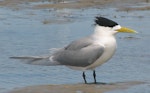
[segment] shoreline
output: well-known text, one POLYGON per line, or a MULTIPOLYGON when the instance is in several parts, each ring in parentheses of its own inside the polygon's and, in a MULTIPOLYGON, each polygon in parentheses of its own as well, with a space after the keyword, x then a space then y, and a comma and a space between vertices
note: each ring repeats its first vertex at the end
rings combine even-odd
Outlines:
POLYGON ((116 83, 102 84, 103 83, 95 84, 70 84, 54 85, 42 85, 30 86, 22 88, 11 90, 13 91, 7 92, 10 93, 102 93, 111 91, 116 90, 122 90, 127 89, 134 86, 138 85, 145 84, 145 82, 135 81, 131 81, 129 82, 120 82, 116 83))
POLYGON ((56 0, 45 1, 37 0, 27 0, 29 1, 23 0, 3 0, 1 1, 0 2, 0 6, 2 7, 6 7, 18 10, 21 9, 27 8, 32 9, 47 9, 51 8, 58 9, 65 9, 63 8, 70 9, 78 9, 91 8, 89 7, 94 8, 110 7, 114 7, 117 8, 121 11, 140 10, 150 10, 150 7, 149 6, 141 7, 128 7, 133 4, 134 5, 138 4, 139 3, 149 3, 150 1, 148 0, 132 0, 134 1, 126 0, 127 1, 121 0, 99 0, 101 1, 95 0, 77 0, 73 1, 67 0, 58 0, 57 2, 53 2, 56 0))

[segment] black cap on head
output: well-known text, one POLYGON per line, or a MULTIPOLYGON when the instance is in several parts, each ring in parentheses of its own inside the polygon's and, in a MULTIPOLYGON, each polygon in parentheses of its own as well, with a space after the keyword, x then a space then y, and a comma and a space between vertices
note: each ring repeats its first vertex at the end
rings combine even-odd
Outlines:
POLYGON ((100 26, 111 27, 115 27, 113 26, 119 25, 117 23, 109 19, 102 17, 96 17, 95 22, 97 24, 100 26))

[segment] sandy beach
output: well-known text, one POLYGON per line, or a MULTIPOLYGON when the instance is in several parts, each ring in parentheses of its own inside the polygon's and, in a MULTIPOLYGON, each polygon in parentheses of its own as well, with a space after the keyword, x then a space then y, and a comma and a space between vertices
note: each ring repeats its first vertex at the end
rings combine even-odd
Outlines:
POLYGON ((102 84, 74 84, 64 85, 66 84, 60 85, 45 85, 31 86, 19 89, 16 89, 8 93, 102 93, 115 90, 119 90, 128 89, 130 87, 136 86, 137 85, 144 84, 144 82, 132 81, 130 82, 122 82, 118 83, 102 84))

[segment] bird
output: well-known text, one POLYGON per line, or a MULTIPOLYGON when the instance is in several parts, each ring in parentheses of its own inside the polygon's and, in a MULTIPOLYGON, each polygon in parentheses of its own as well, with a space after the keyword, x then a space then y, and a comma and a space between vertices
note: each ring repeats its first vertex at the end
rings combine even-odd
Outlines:
POLYGON ((24 61, 25 63, 35 65, 54 66, 60 65, 64 65, 72 69, 83 71, 82 76, 85 84, 87 84, 86 75, 85 76, 85 71, 90 70, 94 71, 93 72, 94 83, 96 84, 97 82, 96 77, 96 73, 95 68, 100 66, 105 63, 108 62, 109 59, 111 59, 115 52, 117 47, 116 38, 116 34, 120 32, 127 33, 138 33, 134 30, 126 27, 123 27, 116 22, 104 17, 99 16, 95 17, 95 26, 93 34, 78 39, 71 42, 71 43, 64 47, 57 50, 53 53, 47 56, 15 56, 9 57, 15 59, 20 59, 24 61))

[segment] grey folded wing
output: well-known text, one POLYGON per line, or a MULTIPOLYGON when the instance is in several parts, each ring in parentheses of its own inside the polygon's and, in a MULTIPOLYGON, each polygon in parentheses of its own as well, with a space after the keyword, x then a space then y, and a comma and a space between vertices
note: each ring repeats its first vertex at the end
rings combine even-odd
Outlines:
POLYGON ((70 44, 70 46, 59 51, 53 55, 53 60, 60 63, 60 64, 69 66, 73 66, 84 67, 89 65, 95 62, 103 53, 105 48, 103 48, 105 47, 98 44, 87 43, 83 43, 82 46, 80 43, 79 48, 78 50, 77 47, 75 49, 71 48, 68 48, 72 46, 70 44))

